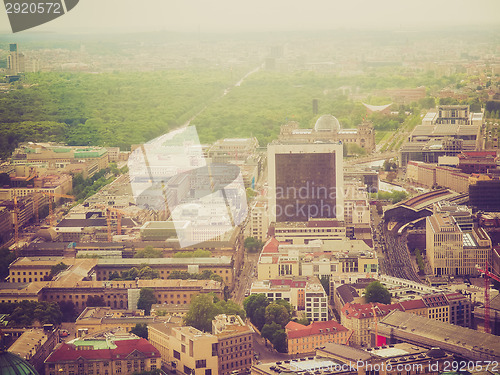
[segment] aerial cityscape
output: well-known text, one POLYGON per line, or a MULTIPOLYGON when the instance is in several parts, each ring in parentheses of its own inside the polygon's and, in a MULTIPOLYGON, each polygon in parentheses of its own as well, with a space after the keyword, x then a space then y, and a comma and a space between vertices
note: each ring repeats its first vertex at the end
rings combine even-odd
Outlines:
POLYGON ((488 0, 447 11, 450 0, 426 9, 386 0, 356 12, 356 5, 317 0, 293 9, 285 2, 245 4, 217 0, 211 6, 152 2, 164 13, 149 15, 131 1, 106 3, 95 18, 92 12, 100 3, 89 0, 53 21, 19 32, 3 13, 0 38, 0 374, 79 375, 290 375, 345 375, 500 374, 500 25, 493 15, 500 14, 500 5, 488 0), (477 20, 479 6, 484 17, 477 20))

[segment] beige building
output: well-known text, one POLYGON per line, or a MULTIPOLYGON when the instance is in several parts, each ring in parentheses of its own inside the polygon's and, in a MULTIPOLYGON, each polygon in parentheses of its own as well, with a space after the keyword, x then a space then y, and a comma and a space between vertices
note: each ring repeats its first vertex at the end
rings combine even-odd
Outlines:
POLYGON ((78 317, 75 323, 75 327, 80 336, 94 335, 94 334, 106 331, 121 331, 128 333, 138 324, 154 325, 163 324, 167 324, 170 326, 181 326, 182 322, 182 318, 176 317, 166 317, 144 316, 144 310, 138 310, 113 309, 109 307, 87 307, 78 317))
POLYGON ((42 281, 48 281, 52 267, 60 263, 64 263, 68 267, 67 271, 60 274, 58 279, 61 281, 71 281, 67 278, 74 280, 80 280, 91 272, 97 263, 97 259, 79 259, 71 257, 19 257, 9 265, 9 272, 8 281, 14 283, 28 283, 42 281), (78 275, 71 275, 74 271, 78 275))
POLYGON ((280 242, 272 237, 264 246, 257 265, 258 280, 277 279, 284 276, 328 276, 332 278, 343 274, 362 273, 367 277, 378 273, 378 259, 375 252, 362 240, 339 239, 335 240, 318 240, 302 245, 280 242))
POLYGON ((435 276, 448 276, 473 275, 477 273, 476 268, 476 264, 485 264, 485 262, 491 260, 491 240, 485 231, 481 228, 471 228, 471 230, 465 230, 461 228, 458 221, 461 218, 456 218, 449 212, 435 212, 433 215, 426 218, 426 255, 435 276))
POLYGON ((170 344, 172 356, 172 365, 180 374, 187 375, 217 375, 219 366, 218 355, 218 339, 216 335, 202 332, 192 327, 177 327, 172 329, 172 333, 170 337, 170 344))
POLYGON ((216 141, 208 150, 208 157, 211 158, 213 163, 225 163, 240 160, 245 160, 249 157, 254 155, 259 145, 257 140, 254 136, 253 138, 227 138, 216 141))
POLYGON ((266 241, 268 237, 269 222, 267 201, 262 199, 257 198, 254 202, 250 208, 248 218, 248 231, 247 236, 256 238, 261 241, 266 241))
POLYGON ((370 213, 367 190, 365 185, 358 180, 345 182, 344 188, 345 192, 344 205, 344 220, 347 225, 351 224, 355 225, 360 224, 370 224, 370 213))
POLYGON ((270 224, 269 234, 281 242, 289 242, 295 244, 307 244, 311 241, 318 240, 329 240, 342 239, 346 238, 346 228, 343 222, 341 222, 336 219, 319 219, 310 218, 309 220, 302 222, 279 222, 270 224))
POLYGON ((56 169, 63 170, 68 167, 71 168, 79 163, 92 163, 92 168, 87 167, 83 168, 87 171, 88 178, 99 171, 108 167, 109 163, 108 156, 108 152, 105 148, 97 147, 68 146, 54 143, 24 143, 15 149, 12 155, 12 163, 17 164, 45 165, 50 169, 56 169))
POLYGON ((287 341, 288 353, 292 355, 297 354, 310 353, 314 353, 315 349, 322 346, 327 343, 334 343, 348 345, 351 333, 350 331, 334 320, 328 320, 330 321, 317 322, 313 322, 307 326, 291 321, 287 324, 285 328, 287 335, 287 341))
POLYGON ((191 273, 200 273, 205 270, 209 270, 220 276, 226 285, 231 287, 234 281, 234 260, 228 256, 218 256, 220 257, 192 258, 155 258, 145 259, 133 258, 111 259, 99 259, 96 268, 96 280, 108 280, 110 276, 113 272, 121 272, 129 269, 133 267, 138 267, 142 264, 146 264, 159 272, 161 279, 167 279, 171 272, 178 271, 185 271, 191 273))
POLYGON ((237 315, 229 315, 221 314, 216 316, 212 323, 212 334, 217 336, 218 342, 219 375, 228 375, 237 371, 248 369, 252 366, 253 350, 254 346, 253 341, 253 336, 254 330, 249 326, 237 315))
POLYGON ((222 314, 215 317, 212 323, 212 334, 204 333, 192 327, 176 327, 170 322, 155 323, 148 325, 148 339, 160 352, 163 365, 170 369, 174 369, 186 375, 195 374, 207 374, 218 375, 230 374, 244 369, 248 369, 252 366, 253 348, 253 329, 245 324, 239 316, 222 314))

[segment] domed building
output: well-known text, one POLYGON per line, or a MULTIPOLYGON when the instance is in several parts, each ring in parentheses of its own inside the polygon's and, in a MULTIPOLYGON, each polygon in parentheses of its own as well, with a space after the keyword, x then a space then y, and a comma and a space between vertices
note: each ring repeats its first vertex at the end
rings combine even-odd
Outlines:
POLYGON ((33 366, 23 359, 17 355, 4 350, 0 350, 0 374, 19 375, 38 375, 38 373, 33 366))
POLYGON ((332 115, 322 115, 316 122, 314 128, 314 132, 323 132, 338 133, 341 129, 339 121, 332 115))
POLYGON ((320 116, 315 124, 313 129, 300 129, 298 122, 289 122, 281 126, 279 138, 280 141, 292 141, 302 143, 313 143, 318 141, 331 142, 341 142, 347 144, 355 144, 364 149, 369 153, 375 151, 375 135, 373 125, 369 122, 364 122, 358 125, 358 127, 353 129, 342 129, 340 123, 337 118, 332 115, 328 114, 320 116))

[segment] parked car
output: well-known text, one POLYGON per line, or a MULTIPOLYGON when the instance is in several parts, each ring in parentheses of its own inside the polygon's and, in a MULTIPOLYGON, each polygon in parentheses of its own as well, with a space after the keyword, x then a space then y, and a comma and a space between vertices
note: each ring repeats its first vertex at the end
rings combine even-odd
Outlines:
POLYGON ((67 337, 69 336, 69 332, 66 330, 64 329, 59 331, 59 336, 62 337, 67 337))

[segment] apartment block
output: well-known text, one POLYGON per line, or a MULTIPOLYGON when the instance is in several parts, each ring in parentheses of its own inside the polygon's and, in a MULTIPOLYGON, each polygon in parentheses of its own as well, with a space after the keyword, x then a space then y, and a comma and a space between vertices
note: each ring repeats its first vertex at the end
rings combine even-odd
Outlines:
POLYGON ((216 316, 212 323, 212 334, 217 337, 218 343, 219 375, 228 375, 237 371, 247 370, 252 366, 253 350, 254 346, 253 341, 253 336, 254 330, 249 326, 237 315, 231 315, 221 314, 216 316))
POLYGON ((217 375, 219 363, 218 352, 218 341, 217 336, 209 333, 204 333, 192 327, 177 327, 172 329, 172 333, 170 337, 170 342, 172 357, 172 367, 181 374, 188 375, 217 375))
POLYGON ((491 260, 491 240, 486 232, 481 228, 474 227, 470 230, 462 229, 459 223, 461 219, 458 215, 456 219, 452 213, 445 211, 435 211, 433 215, 426 218, 426 255, 432 268, 434 276, 449 276, 472 275, 476 274, 476 264, 485 264, 485 262, 491 260))
POLYGON ((292 355, 307 353, 314 353, 315 349, 322 346, 327 343, 335 343, 344 345, 348 345, 351 333, 349 330, 334 320, 328 320, 330 321, 317 322, 313 322, 307 326, 291 321, 284 327, 287 334, 288 353, 292 355))

